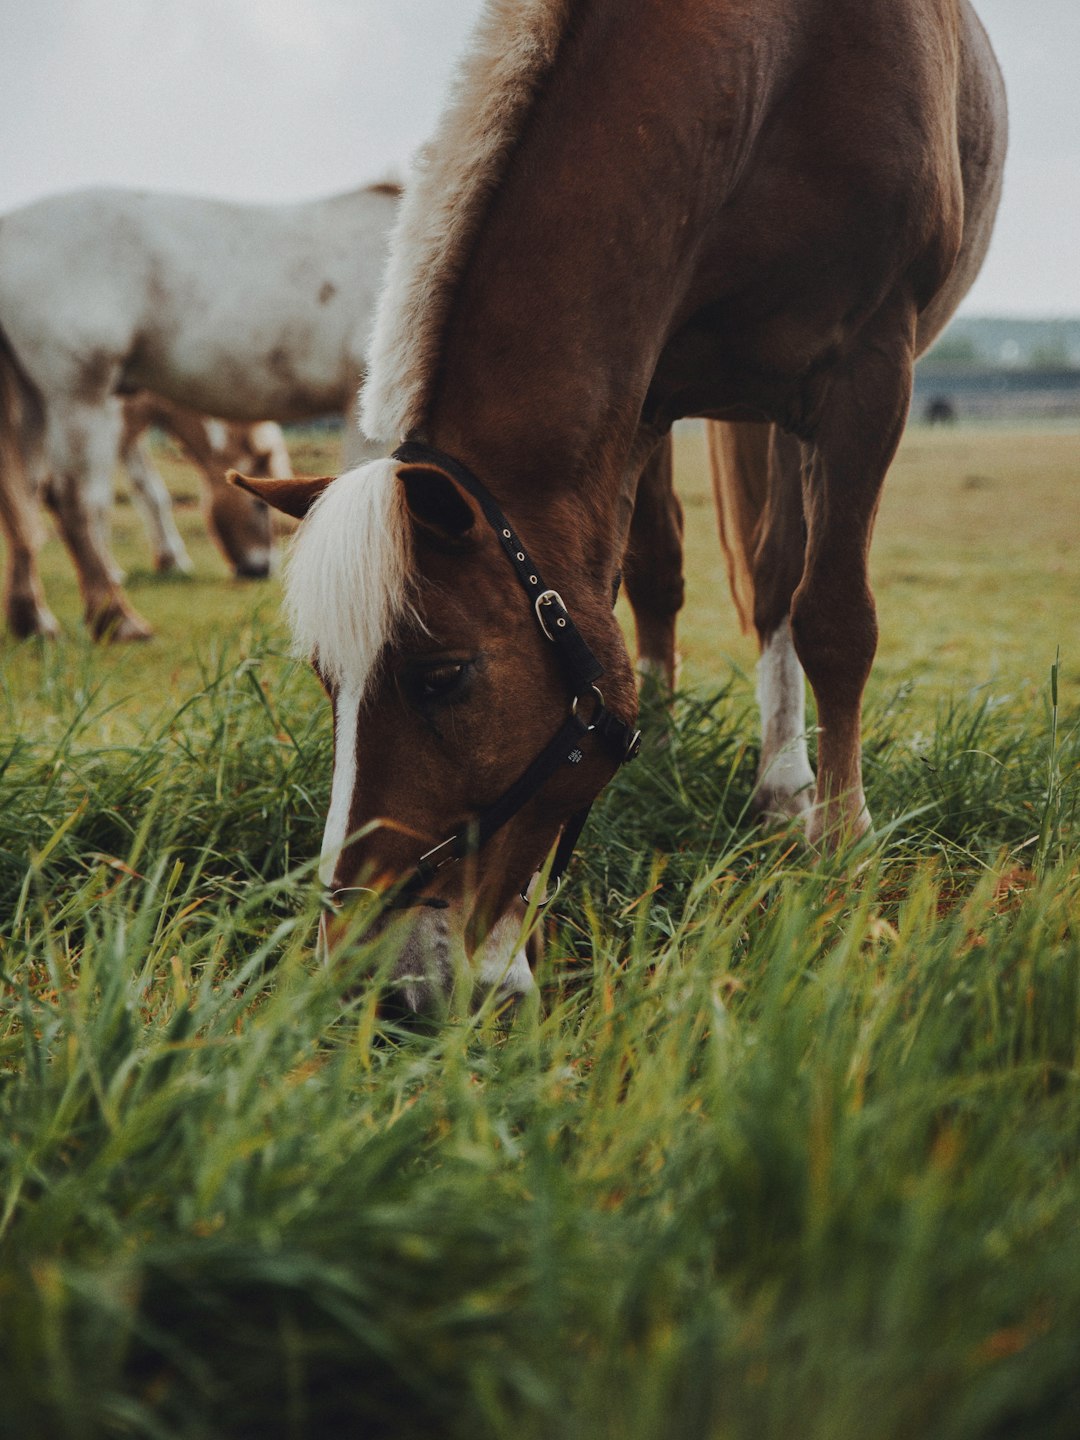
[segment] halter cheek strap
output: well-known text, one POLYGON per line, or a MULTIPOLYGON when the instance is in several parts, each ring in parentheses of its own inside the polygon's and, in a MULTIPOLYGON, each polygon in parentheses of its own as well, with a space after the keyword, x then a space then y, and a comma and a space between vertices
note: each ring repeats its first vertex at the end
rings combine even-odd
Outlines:
MULTIPOLYGON (((401 463, 434 465, 446 472, 474 498, 495 533, 533 609, 542 634, 554 647, 571 695, 570 712, 562 726, 513 784, 497 799, 456 832, 425 853, 397 891, 392 904, 399 907, 430 903, 419 893, 442 868, 479 849, 524 807, 563 764, 579 765, 586 755, 582 747, 590 735, 600 742, 618 766, 634 758, 640 749, 640 732, 607 709, 597 683, 605 671, 579 631, 558 592, 547 586, 516 532, 490 492, 468 468, 449 455, 420 442, 410 441, 399 447, 391 457, 401 463), (588 721, 579 712, 580 703, 590 696, 596 705, 588 721)), ((549 879, 553 894, 570 859, 591 808, 591 803, 573 814, 562 829, 549 879)))

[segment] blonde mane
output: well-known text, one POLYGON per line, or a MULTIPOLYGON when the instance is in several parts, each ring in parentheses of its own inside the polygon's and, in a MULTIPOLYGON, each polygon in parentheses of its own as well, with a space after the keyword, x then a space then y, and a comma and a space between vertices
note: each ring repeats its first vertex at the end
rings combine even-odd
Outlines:
POLYGON ((370 439, 391 444, 422 430, 434 371, 452 300, 490 196, 498 186, 535 94, 549 73, 571 17, 574 0, 487 0, 457 75, 434 139, 419 153, 398 214, 382 295, 376 312, 361 414, 362 427, 370 439))
POLYGON ((285 601, 297 655, 315 660, 326 682, 361 699, 383 649, 411 609, 412 581, 411 537, 404 494, 394 460, 378 460, 339 476, 323 492, 296 533, 285 576, 285 601))

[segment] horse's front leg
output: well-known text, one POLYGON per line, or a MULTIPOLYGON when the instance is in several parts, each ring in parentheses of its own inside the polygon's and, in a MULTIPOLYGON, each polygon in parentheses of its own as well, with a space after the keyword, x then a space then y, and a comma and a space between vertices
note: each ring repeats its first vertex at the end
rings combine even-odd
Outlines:
POLYGON ((882 484, 902 434, 910 400, 913 358, 914 317, 906 313, 875 333, 834 379, 816 436, 812 460, 804 475, 804 505, 807 523, 805 570, 792 600, 791 621, 795 649, 812 687, 818 708, 818 775, 813 807, 807 821, 808 839, 834 848, 863 834, 871 826, 863 789, 861 762, 861 704, 877 645, 876 613, 868 575, 869 546, 882 484))
POLYGON ((684 601, 683 560, 683 511, 673 486, 673 447, 670 433, 659 442, 644 465, 637 488, 622 574, 634 616, 637 646, 637 671, 642 682, 657 681, 669 691, 675 687, 677 677, 676 620, 684 601))
MULTIPOLYGON (((194 567, 175 522, 171 496, 161 475, 153 463, 144 436, 138 435, 122 444, 120 457, 130 479, 133 494, 154 553, 155 568, 162 573, 174 572, 191 573, 194 567)), ((124 576, 118 571, 114 578, 119 584, 124 576)))
POLYGON ((88 626, 96 639, 129 640, 149 638, 153 629, 132 609, 114 577, 115 565, 107 546, 109 508, 112 502, 112 478, 120 427, 119 406, 110 399, 104 405, 75 404, 51 407, 46 424, 46 448, 51 477, 51 501, 62 537, 76 565, 88 626))

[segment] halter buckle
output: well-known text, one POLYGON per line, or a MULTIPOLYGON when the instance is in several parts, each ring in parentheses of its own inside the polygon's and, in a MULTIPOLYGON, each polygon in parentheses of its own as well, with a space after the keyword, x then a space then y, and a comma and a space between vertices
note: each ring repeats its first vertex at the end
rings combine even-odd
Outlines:
POLYGON ((552 589, 546 589, 535 599, 534 608, 540 626, 547 639, 554 643, 557 637, 548 627, 543 614, 542 607, 546 607, 556 602, 564 613, 566 613, 566 605, 558 591, 552 589))

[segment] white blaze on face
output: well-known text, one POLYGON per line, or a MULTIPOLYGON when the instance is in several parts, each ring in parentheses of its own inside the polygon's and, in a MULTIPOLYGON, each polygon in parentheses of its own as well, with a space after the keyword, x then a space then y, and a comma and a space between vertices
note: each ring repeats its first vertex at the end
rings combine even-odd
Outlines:
POLYGON ((228 439, 228 429, 220 419, 208 418, 204 422, 207 438, 212 449, 218 453, 225 449, 228 439))
POLYGON ((338 693, 335 708, 335 730, 334 763, 330 804, 325 823, 319 870, 320 881, 326 887, 331 886, 338 859, 348 836, 349 819, 357 775, 357 730, 360 695, 358 690, 344 689, 338 693))
POLYGON ((795 815, 808 808, 813 799, 815 780, 808 756, 805 717, 805 678, 794 648, 789 620, 785 619, 766 641, 758 666, 757 696, 761 715, 762 743, 757 783, 759 792, 767 796, 769 809, 785 815, 795 815))

